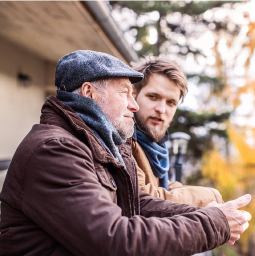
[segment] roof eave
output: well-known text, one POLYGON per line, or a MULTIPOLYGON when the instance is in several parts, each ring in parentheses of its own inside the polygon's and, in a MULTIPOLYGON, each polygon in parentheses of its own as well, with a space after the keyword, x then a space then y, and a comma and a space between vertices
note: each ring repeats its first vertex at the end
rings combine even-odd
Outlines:
POLYGON ((104 1, 81 1, 81 4, 90 11, 90 13, 97 22, 98 24, 103 30, 112 43, 128 63, 139 60, 137 53, 133 50, 124 38, 122 31, 121 31, 111 15, 110 9, 104 1))

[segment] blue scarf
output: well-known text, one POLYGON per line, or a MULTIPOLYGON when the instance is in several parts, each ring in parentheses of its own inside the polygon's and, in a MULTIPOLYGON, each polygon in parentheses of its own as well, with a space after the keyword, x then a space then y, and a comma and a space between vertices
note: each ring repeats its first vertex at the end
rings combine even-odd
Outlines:
POLYGON ((146 155, 148 159, 153 172, 155 176, 159 178, 161 183, 161 186, 168 190, 168 180, 169 162, 169 158, 168 151, 164 143, 161 147, 158 143, 152 141, 149 137, 142 132, 138 130, 137 131, 137 140, 139 144, 140 144, 146 155))
POLYGON ((123 159, 119 152, 117 145, 125 144, 126 140, 122 139, 115 127, 103 111, 96 101, 91 98, 86 97, 66 91, 58 90, 57 93, 57 98, 61 100, 61 102, 70 107, 77 113, 86 124, 99 140, 106 149, 116 160, 120 162, 125 166, 123 159))

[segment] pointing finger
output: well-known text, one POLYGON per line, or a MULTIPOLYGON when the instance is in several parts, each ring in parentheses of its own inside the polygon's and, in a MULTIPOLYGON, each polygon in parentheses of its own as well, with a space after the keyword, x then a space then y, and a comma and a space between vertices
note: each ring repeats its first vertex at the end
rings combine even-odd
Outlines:
POLYGON ((245 206, 248 205, 251 200, 251 196, 250 194, 246 194, 246 195, 240 197, 234 200, 227 202, 227 204, 231 204, 234 209, 237 209, 245 206))

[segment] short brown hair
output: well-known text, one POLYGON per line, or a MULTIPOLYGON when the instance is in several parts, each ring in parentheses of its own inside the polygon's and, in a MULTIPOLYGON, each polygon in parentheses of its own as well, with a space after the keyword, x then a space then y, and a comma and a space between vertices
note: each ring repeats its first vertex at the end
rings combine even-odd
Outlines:
POLYGON ((180 99, 184 100, 183 99, 184 97, 187 92, 187 82, 186 78, 179 65, 174 61, 169 60, 165 58, 162 58, 150 56, 148 58, 136 63, 131 63, 133 69, 144 74, 144 78, 143 80, 139 82, 134 84, 135 87, 138 95, 141 90, 148 82, 149 77, 153 74, 156 73, 164 75, 172 81, 177 85, 181 92, 180 99))

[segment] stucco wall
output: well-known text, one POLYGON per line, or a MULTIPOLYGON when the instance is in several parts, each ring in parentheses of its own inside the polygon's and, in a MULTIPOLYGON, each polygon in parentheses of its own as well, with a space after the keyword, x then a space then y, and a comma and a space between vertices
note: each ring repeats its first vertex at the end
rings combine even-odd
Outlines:
POLYGON ((5 159, 12 158, 13 155, 18 145, 31 128, 33 124, 38 123, 39 121, 41 107, 45 99, 45 82, 46 78, 45 71, 45 61, 40 58, 9 42, 2 38, 0 38, 0 160, 5 159), (17 76, 19 72, 29 75, 32 79, 31 84, 26 87, 18 81, 17 76))

